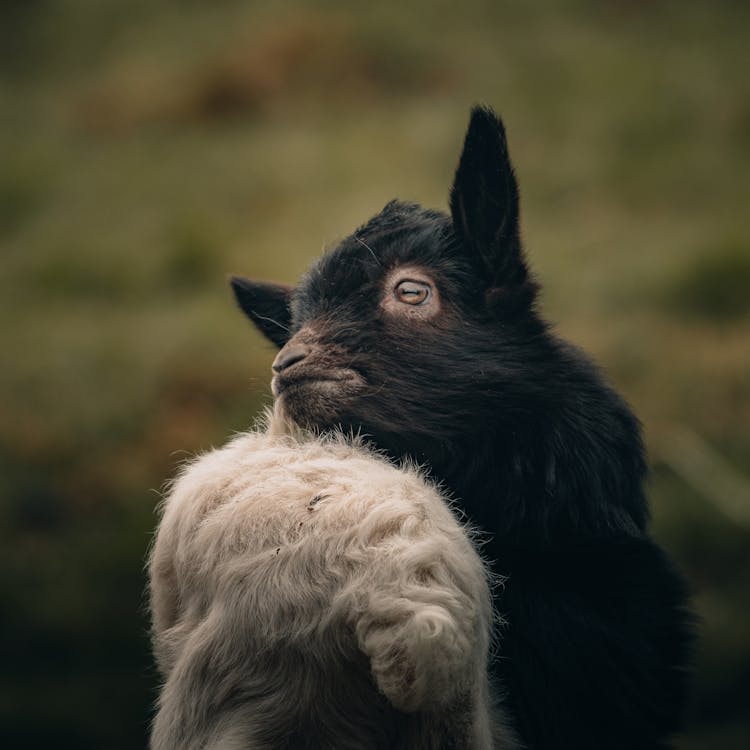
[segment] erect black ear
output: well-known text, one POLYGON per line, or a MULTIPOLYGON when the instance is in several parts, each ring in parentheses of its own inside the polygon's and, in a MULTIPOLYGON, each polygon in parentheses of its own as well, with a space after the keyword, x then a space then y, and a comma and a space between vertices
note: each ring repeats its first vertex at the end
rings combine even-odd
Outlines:
POLYGON ((450 206, 454 229, 459 240, 486 273, 490 286, 512 286, 526 282, 527 274, 520 243, 518 186, 508 154, 504 125, 489 107, 475 106, 472 111, 461 156, 450 195, 450 206))
POLYGON ((263 335, 279 347, 283 347, 290 337, 290 320, 291 316, 289 303, 293 288, 285 285, 268 282, 253 281, 244 277, 232 276, 230 282, 239 307, 253 322, 263 335))

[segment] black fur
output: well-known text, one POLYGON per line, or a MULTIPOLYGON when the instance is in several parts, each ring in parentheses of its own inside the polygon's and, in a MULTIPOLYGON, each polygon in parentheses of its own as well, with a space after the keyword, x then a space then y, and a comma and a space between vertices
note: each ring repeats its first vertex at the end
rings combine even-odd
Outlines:
POLYGON ((537 287, 528 271, 520 243, 517 183, 508 157, 503 125, 490 109, 474 109, 450 198, 451 215, 395 201, 319 260, 293 293, 256 282, 234 281, 240 305, 276 345, 302 346, 306 356, 276 375, 273 389, 293 419, 322 431, 337 425, 362 431, 396 459, 408 456, 426 465, 488 536, 484 552, 506 583, 497 596, 496 607, 507 623, 493 668, 525 746, 535 749, 569 748, 601 750, 663 748, 680 725, 691 631, 683 581, 647 533, 648 512, 643 490, 645 467, 639 424, 627 405, 603 380, 598 370, 579 350, 553 336, 534 308, 537 287), (424 274, 434 288, 431 312, 425 317, 393 300, 400 267, 407 277, 424 274))

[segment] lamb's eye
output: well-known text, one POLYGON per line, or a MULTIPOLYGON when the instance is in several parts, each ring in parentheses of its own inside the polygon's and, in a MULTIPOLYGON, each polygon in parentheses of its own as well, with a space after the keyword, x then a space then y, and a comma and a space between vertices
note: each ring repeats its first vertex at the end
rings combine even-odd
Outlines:
POLYGON ((394 295, 398 301, 411 305, 421 305, 425 303, 430 299, 432 292, 431 287, 426 283, 408 280, 403 280, 395 288, 394 295))

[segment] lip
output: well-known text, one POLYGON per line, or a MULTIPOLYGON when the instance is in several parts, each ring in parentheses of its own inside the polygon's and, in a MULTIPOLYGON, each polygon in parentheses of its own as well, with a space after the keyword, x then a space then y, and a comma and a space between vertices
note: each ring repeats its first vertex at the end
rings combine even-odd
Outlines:
POLYGON ((361 383, 363 379, 355 371, 347 369, 333 373, 326 373, 290 375, 279 374, 274 376, 271 381, 273 395, 277 397, 291 390, 328 384, 361 383))

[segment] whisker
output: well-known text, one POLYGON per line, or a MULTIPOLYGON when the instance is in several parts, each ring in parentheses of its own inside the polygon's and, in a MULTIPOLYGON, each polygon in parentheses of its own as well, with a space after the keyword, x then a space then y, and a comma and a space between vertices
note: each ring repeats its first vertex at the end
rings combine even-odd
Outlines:
POLYGON ((290 329, 272 318, 265 316, 259 314, 253 311, 253 314, 256 318, 270 322, 276 325, 286 331, 290 333, 290 329))
POLYGON ((372 248, 359 237, 356 235, 354 239, 368 250, 378 265, 382 265, 372 249, 372 248))
POLYGON ((356 326, 352 326, 347 328, 338 329, 335 331, 336 335, 341 335, 351 333, 357 333, 361 330, 356 326))

